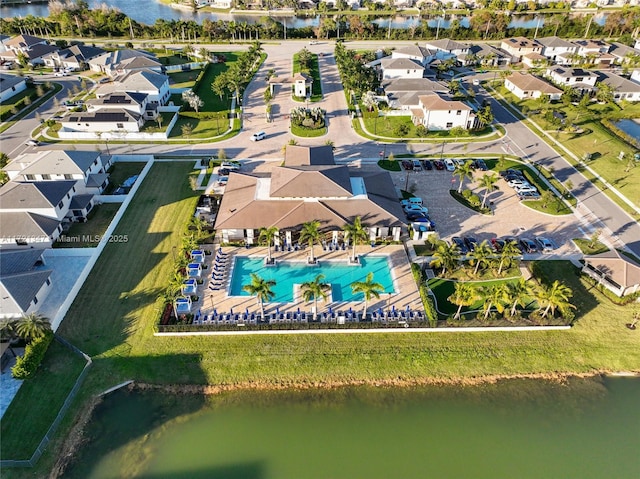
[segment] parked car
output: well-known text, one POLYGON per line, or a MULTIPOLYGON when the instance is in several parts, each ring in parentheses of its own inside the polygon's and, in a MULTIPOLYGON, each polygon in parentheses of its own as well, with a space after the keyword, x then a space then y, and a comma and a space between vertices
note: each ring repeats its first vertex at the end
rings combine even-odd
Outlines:
POLYGON ((461 237, 455 236, 451 239, 453 244, 455 244, 458 248, 461 254, 467 254, 469 251, 464 241, 461 237))
POLYGON ((512 236, 506 236, 502 238, 504 240, 505 244, 510 243, 514 243, 518 249, 522 252, 523 252, 523 249, 519 242, 517 238, 512 236))
POLYGON ((555 248, 553 242, 548 238, 539 236, 535 238, 535 241, 542 252, 549 252, 554 250, 555 248))
POLYGON ((445 159, 444 162, 446 170, 451 172, 455 171, 456 164, 455 164, 453 160, 449 159, 445 159))
POLYGON ((413 161, 412 159, 413 170, 418 171, 422 171, 422 165, 420 161, 421 160, 415 159, 413 161))
POLYGON ((103 78, 99 80, 99 83, 102 84, 108 83, 112 81, 111 78, 103 78))
POLYGON ((430 231, 434 231, 435 229, 435 225, 432 221, 427 218, 424 219, 420 221, 417 221, 413 222, 412 227, 416 230, 422 232, 430 231))
POLYGON ((503 170, 499 172, 500 176, 504 178, 505 176, 510 175, 517 175, 521 177, 525 177, 521 170, 514 169, 512 168, 508 168, 510 169, 503 170))
POLYGON ((541 196, 538 191, 517 191, 516 193, 519 199, 522 200, 535 200, 540 199, 541 196))
POLYGON ((506 243, 505 240, 497 238, 492 238, 490 241, 491 245, 493 249, 496 253, 500 253, 504 247, 505 243, 506 243))
POLYGON ((536 187, 529 184, 525 185, 522 185, 514 187, 516 193, 526 193, 524 192, 533 193, 538 193, 538 191, 536 187))
POLYGON ((231 171, 236 171, 240 170, 240 164, 235 162, 230 162, 226 161, 228 162, 223 162, 220 166, 221 169, 227 169, 231 171))
POLYGON ((407 160, 402 160, 401 164, 403 169, 406 170, 413 170, 413 165, 411 161, 407 160))
POLYGON ((445 170, 445 165, 443 161, 439 160, 434 160, 434 167, 438 170, 445 170))
POLYGON ((428 214, 428 208, 427 208, 423 206, 412 204, 408 204, 410 205, 403 206, 403 207, 405 214, 409 213, 420 212, 418 213, 428 214))
POLYGON ((523 186, 531 186, 531 185, 527 180, 521 179, 515 179, 508 181, 508 185, 512 187, 513 188, 523 186))
POLYGON ((535 253, 539 250, 538 249, 535 242, 532 240, 528 238, 520 238, 519 245, 520 243, 521 249, 522 251, 528 253, 535 253))
POLYGON ((475 250, 478 243, 477 239, 474 237, 464 237, 464 241, 468 249, 472 252, 475 250))
POLYGON ((420 222, 429 220, 429 218, 427 214, 420 212, 412 212, 410 213, 406 213, 407 220, 411 222, 420 222))
POLYGON ((508 182, 511 181, 516 180, 520 180, 527 181, 525 180, 527 179, 520 175, 510 174, 505 176, 504 175, 503 179, 508 182))
POLYGON ((463 166, 464 165, 466 161, 463 159, 452 159, 455 165, 459 166, 463 166))
POLYGON ((64 77, 69 76, 69 72, 63 71, 58 71, 60 72, 55 72, 54 75, 56 77, 64 77))
POLYGON ((266 138, 266 133, 263 131, 259 131, 261 132, 255 133, 250 137, 251 141, 258 141, 262 140, 266 138))
POLYGON ((431 161, 426 159, 421 161, 424 169, 429 171, 433 169, 433 165, 431 161))
POLYGON ((228 176, 230 173, 232 171, 226 168, 219 168, 217 173, 219 177, 228 176))
POLYGON ((318 41, 314 40, 310 40, 312 41, 309 41, 309 45, 314 45, 318 44, 318 41))
POLYGON ((41 144, 37 141, 32 139, 30 139, 25 142, 25 145, 35 147, 39 146, 41 144))
POLYGON ((488 171, 488 167, 485 161, 481 159, 477 159, 476 161, 475 159, 475 167, 480 170, 483 171, 488 171))
POLYGON ((219 176, 218 179, 218 183, 217 181, 218 186, 226 186, 227 182, 228 182, 229 178, 228 176, 219 176))
POLYGON ((472 83, 475 86, 479 86, 480 84, 480 83, 479 79, 474 79, 473 78, 472 83))
POLYGON ((403 207, 410 205, 415 205, 422 206, 423 202, 422 198, 418 197, 411 197, 401 200, 400 202, 403 207))

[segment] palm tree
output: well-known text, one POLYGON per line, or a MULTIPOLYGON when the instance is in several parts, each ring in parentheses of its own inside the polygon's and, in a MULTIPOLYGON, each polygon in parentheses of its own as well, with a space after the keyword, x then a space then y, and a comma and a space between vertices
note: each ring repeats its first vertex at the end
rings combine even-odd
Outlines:
POLYGON ((487 266, 490 264, 490 260, 493 255, 493 251, 486 240, 484 240, 479 244, 475 248, 470 254, 471 257, 470 264, 473 265, 475 264, 473 275, 476 276, 481 265, 487 266))
POLYGON ((330 284, 322 282, 325 277, 323 274, 318 274, 313 281, 302 283, 301 288, 303 299, 307 302, 314 300, 313 318, 314 322, 317 318, 317 300, 319 296, 324 300, 326 300, 328 296, 328 292, 330 289, 330 284))
POLYGON ((438 246, 432 257, 431 265, 435 267, 442 267, 443 269, 443 275, 447 272, 445 271, 455 269, 461 257, 460 251, 457 245, 453 243, 449 244, 444 242, 438 246))
POLYGON ((320 226, 320 222, 317 220, 313 220, 303 224, 300 234, 300 238, 299 238, 301 242, 308 241, 310 247, 311 255, 310 259, 311 263, 315 263, 314 244, 321 241, 322 235, 319 230, 320 226))
POLYGON ((509 297, 508 289, 505 283, 500 283, 486 288, 482 288, 481 292, 484 302, 483 307, 485 320, 487 319, 491 311, 492 307, 496 308, 498 312, 502 313, 508 303, 509 297))
POLYGON ((459 177, 459 182, 458 193, 461 193, 463 184, 465 178, 471 179, 473 176, 473 171, 471 167, 471 162, 464 161, 466 162, 460 164, 460 163, 456 164, 455 169, 452 175, 459 177))
POLYGON ((353 261, 356 262, 356 248, 359 241, 367 241, 368 235, 366 229, 369 226, 361 223, 361 216, 356 216, 352 224, 347 223, 343 227, 343 231, 347 234, 347 239, 351 240, 353 244, 353 261))
POLYGON ((500 275, 502 271, 503 266, 511 263, 513 259, 521 255, 521 252, 517 245, 516 241, 509 241, 504 244, 502 249, 500 253, 500 261, 498 271, 498 275, 500 275))
POLYGON ((275 280, 266 280, 254 273, 251 273, 251 283, 243 286, 243 290, 247 292, 251 295, 256 296, 259 304, 262 318, 264 315, 264 302, 267 301, 267 302, 275 296, 275 294, 272 290, 272 287, 276 284, 275 280))
POLYGON ((271 253, 271 245, 278 233, 278 228, 273 226, 266 228, 261 228, 259 234, 259 241, 266 241, 268 248, 268 262, 270 263, 272 262, 271 253))
POLYGON ((475 287, 471 283, 463 282, 456 282, 454 293, 448 297, 448 301, 458 306, 458 309, 453 319, 458 319, 460 316, 461 310, 463 306, 471 306, 478 298, 478 293, 475 287))
POLYGON ((497 189, 496 182, 500 179, 498 175, 493 174, 489 175, 490 174, 484 174, 478 181, 479 186, 485 190, 482 203, 481 208, 485 208, 486 204, 486 200, 490 192, 497 189))
POLYGON ((533 295, 533 285, 528 281, 521 277, 518 282, 514 283, 509 283, 508 286, 509 293, 512 303, 512 305, 509 316, 514 316, 516 313, 516 309, 518 305, 524 307, 527 303, 528 299, 533 295))
POLYGON ((365 281, 356 281, 351 284, 352 291, 355 295, 355 293, 363 293, 364 299, 363 320, 366 316, 367 312, 367 303, 372 297, 379 298, 382 291, 384 291, 384 287, 379 283, 373 281, 373 272, 369 272, 366 277, 365 281))
POLYGON ((558 309, 564 314, 568 308, 576 308, 569 301, 573 294, 571 289, 556 279, 550 287, 545 285, 542 285, 538 294, 538 299, 541 308, 544 307, 542 315, 543 318, 547 316, 550 311, 553 317, 555 314, 556 309, 558 309))
POLYGON ((15 323, 15 331, 18 336, 28 342, 35 340, 44 336, 52 331, 51 325, 49 319, 37 313, 31 313, 24 316, 15 323))

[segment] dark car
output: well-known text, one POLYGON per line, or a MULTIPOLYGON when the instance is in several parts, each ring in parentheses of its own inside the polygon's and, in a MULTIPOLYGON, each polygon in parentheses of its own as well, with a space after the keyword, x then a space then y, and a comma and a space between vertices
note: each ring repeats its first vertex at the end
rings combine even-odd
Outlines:
POLYGON ((455 236, 451 238, 454 245, 455 244, 458 248, 461 254, 465 254, 469 252, 469 251, 464 241, 461 237, 455 236))
POLYGON ((510 169, 500 171, 499 173, 501 177, 505 177, 509 175, 516 175, 520 177, 524 177, 524 174, 519 170, 511 168, 508 168, 510 169))
POLYGON ((506 242, 504 240, 497 238, 492 238, 490 241, 492 247, 496 253, 500 253, 502 250, 506 242))
POLYGON ((443 161, 439 160, 434 160, 434 165, 437 170, 445 170, 445 165, 443 161))
POLYGON ((413 170, 413 166, 412 162, 407 160, 404 160, 401 162, 403 169, 408 170, 413 170))
POLYGON ((406 213, 406 217, 409 221, 414 222, 418 222, 422 219, 430 220, 427 214, 419 212, 409 212, 411 213, 406 213))
POLYGON ((510 236, 506 236, 501 239, 503 239, 505 244, 510 243, 514 243, 518 249, 522 252, 524 251, 521 245, 516 237, 510 236))
POLYGON ((483 171, 488 171, 488 167, 485 161, 481 159, 477 159, 476 161, 475 159, 475 167, 480 170, 483 171))
POLYGON ((519 191, 518 190, 517 195, 520 200, 535 200, 540 199, 541 196, 539 192, 535 191, 519 191))
POLYGON ((226 168, 219 168, 218 171, 218 175, 221 176, 227 176, 230 174, 230 170, 226 168))
POLYGON ((519 242, 522 251, 528 253, 536 253, 538 250, 536 243, 532 240, 528 238, 521 238, 519 242))
POLYGON ((475 249, 478 243, 477 239, 474 237, 466 237, 465 236, 464 241, 469 251, 473 252, 475 249))
POLYGON ((424 159, 426 160, 422 160, 422 163, 425 170, 431 170, 433 169, 433 165, 430 160, 424 159))

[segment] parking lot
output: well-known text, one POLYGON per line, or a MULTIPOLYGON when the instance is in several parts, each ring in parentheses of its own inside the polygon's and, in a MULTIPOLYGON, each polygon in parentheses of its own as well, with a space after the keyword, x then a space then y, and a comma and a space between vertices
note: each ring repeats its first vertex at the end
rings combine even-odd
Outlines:
MULTIPOLYGON (((458 177, 454 177, 450 171, 432 170, 391 172, 396 189, 415 188, 414 194, 424 199, 424 204, 429 210, 429 216, 436 224, 436 231, 441 239, 449 240, 454 236, 474 236, 478 241, 489 240, 494 237, 511 236, 531 238, 542 236, 550 238, 556 247, 552 254, 564 255, 579 253, 570 239, 584 236, 574 215, 553 216, 535 211, 521 204, 514 190, 502 179, 497 184, 499 189, 491 193, 487 201, 493 203, 492 207, 493 215, 483 215, 475 212, 460 204, 450 195, 449 190, 458 188, 458 177)), ((464 188, 470 188, 482 199, 483 192, 474 182, 486 172, 474 171, 474 180, 465 179, 464 188)))

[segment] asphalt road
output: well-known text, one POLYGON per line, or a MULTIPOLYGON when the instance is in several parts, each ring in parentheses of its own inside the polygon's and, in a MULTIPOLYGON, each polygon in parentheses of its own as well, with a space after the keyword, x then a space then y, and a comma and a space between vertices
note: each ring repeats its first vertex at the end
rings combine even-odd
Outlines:
MULTIPOLYGON (((265 119, 263 93, 267 85, 265 78, 268 71, 273 69, 279 77, 291 75, 293 53, 305 47, 315 53, 323 53, 319 59, 324 97, 322 101, 314 104, 327 110, 329 133, 323 137, 310 139, 297 139, 300 145, 320 145, 332 140, 336 150, 336 157, 353 160, 378 158, 381 150, 396 155, 409 152, 438 154, 442 151, 449 153, 515 154, 530 162, 536 162, 547 168, 553 168, 555 176, 563 183, 570 179, 574 186, 572 191, 579 201, 579 214, 588 217, 594 228, 603 227, 640 257, 640 225, 594 186, 524 124, 482 90, 478 90, 478 99, 490 98, 496 120, 506 128, 506 138, 484 142, 451 144, 380 144, 360 137, 353 130, 333 54, 334 42, 321 42, 310 46, 306 40, 283 44, 262 45, 269 56, 245 92, 243 100, 243 131, 234 138, 222 142, 194 144, 176 144, 168 143, 144 145, 138 144, 125 145, 109 144, 111 154, 152 153, 197 154, 212 155, 223 147, 229 157, 246 158, 281 159, 283 146, 292 138, 288 130, 288 122, 285 116, 292 107, 300 105, 291 100, 287 86, 280 87, 273 102, 275 121, 267 123, 265 119), (267 139, 259 142, 249 141, 251 134, 261 130, 267 131, 267 139), (588 210, 596 216, 589 217, 588 210)), ((38 121, 33 113, 3 134, 1 149, 9 154, 11 158, 31 148, 24 145, 30 131, 37 127, 38 121)), ((45 119, 56 113, 51 100, 39 108, 40 116, 45 119)), ((369 43, 360 42, 356 44, 347 43, 348 48, 372 48, 388 46, 385 42, 369 43)), ((57 96, 62 102, 77 79, 72 77, 61 81, 66 87, 57 96)), ((246 46, 228 45, 224 50, 244 50, 246 46)), ((96 145, 80 145, 78 149, 95 150, 96 145)), ((97 147, 105 151, 107 146, 98 142, 97 147)), ((65 145, 54 145, 54 149, 64 149, 65 145)), ((217 52, 224 49, 216 47, 217 52)))

